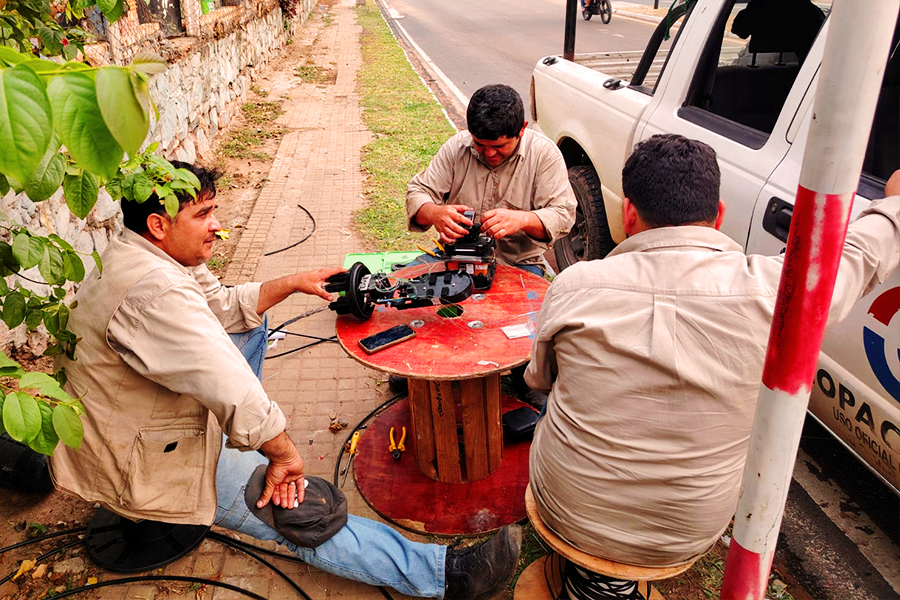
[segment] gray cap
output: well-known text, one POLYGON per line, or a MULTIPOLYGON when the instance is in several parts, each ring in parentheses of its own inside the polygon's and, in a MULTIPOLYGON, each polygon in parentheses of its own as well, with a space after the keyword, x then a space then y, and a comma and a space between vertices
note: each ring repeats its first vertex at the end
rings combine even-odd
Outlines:
POLYGON ((263 508, 257 508, 256 504, 265 488, 266 465, 260 465, 249 478, 245 493, 245 501, 248 508, 261 520, 278 531, 290 541, 302 547, 315 548, 334 536, 348 521, 347 502, 345 495, 331 483, 318 477, 306 477, 305 499, 297 508, 285 509, 274 505, 271 501, 263 508))

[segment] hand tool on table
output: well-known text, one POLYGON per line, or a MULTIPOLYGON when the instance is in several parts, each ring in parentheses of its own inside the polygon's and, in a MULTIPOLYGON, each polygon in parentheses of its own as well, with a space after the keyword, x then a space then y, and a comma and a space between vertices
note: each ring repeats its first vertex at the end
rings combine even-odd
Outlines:
POLYGON ((348 451, 349 457, 347 464, 341 472, 340 486, 343 488, 353 460, 358 453, 357 446, 359 440, 360 432, 356 430, 353 434, 349 443, 349 447, 348 451))
POLYGON ((389 450, 395 460, 399 460, 405 449, 406 428, 402 426, 402 432, 399 444, 395 442, 394 433, 395 428, 391 427, 389 434, 390 441, 389 450))

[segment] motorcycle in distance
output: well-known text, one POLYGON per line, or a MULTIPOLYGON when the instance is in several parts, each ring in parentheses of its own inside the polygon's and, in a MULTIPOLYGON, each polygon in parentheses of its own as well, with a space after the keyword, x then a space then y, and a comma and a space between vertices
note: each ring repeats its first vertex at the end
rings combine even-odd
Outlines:
POLYGON ((611 4, 610 0, 582 0, 582 15, 585 20, 590 20, 593 15, 599 15, 603 24, 607 24, 610 22, 612 14, 611 4))

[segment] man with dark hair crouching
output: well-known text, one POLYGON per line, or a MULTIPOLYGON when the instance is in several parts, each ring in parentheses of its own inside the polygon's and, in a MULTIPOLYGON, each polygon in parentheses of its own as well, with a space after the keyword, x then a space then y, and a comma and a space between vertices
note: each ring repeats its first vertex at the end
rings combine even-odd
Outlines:
POLYGON ((351 515, 324 516, 321 531, 303 531, 304 520, 291 517, 315 504, 312 482, 306 503, 304 462, 285 430, 286 420, 279 406, 268 398, 260 382, 267 337, 265 310, 297 292, 331 299, 322 282, 342 269, 321 269, 260 283, 223 287, 206 267, 219 224, 214 214, 216 190, 209 172, 189 165, 175 164, 194 172, 203 185, 195 200, 183 193, 176 218, 170 218, 155 195, 142 204, 123 202, 126 230, 104 251, 102 279, 95 270, 78 292, 68 327, 80 337, 75 360, 60 359, 68 374, 67 391, 83 399, 85 432, 80 449, 58 448, 50 463, 56 485, 131 520, 147 519, 177 524, 216 525, 263 540, 276 540, 305 562, 326 572, 374 585, 391 587, 409 596, 485 600, 505 588, 515 569, 521 543, 521 528, 512 525, 481 544, 462 550, 410 541, 386 525, 351 515))
MULTIPOLYGON (((533 357, 524 377, 533 388, 549 392, 545 416, 538 422, 530 456, 530 485, 541 520, 558 535, 585 553, 621 563, 656 568, 684 565, 706 552, 727 528, 736 507, 784 257, 746 256, 738 244, 719 231, 726 205, 719 199, 720 174, 714 150, 705 144, 675 135, 656 135, 638 144, 623 168, 624 230, 628 237, 604 259, 574 264, 555 278, 544 299, 535 334, 533 357)), ((861 296, 886 279, 900 260, 900 171, 886 185, 887 198, 872 202, 848 228, 829 317, 832 322, 842 319, 861 296)))

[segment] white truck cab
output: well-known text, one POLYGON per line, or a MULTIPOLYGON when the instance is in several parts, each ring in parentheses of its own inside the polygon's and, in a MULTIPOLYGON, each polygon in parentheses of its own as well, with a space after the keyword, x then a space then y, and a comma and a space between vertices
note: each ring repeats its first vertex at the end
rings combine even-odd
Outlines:
MULTIPOLYGON (((675 133, 705 142, 716 150, 722 175, 721 195, 727 209, 721 230, 744 246, 747 253, 773 255, 784 252, 828 25, 829 3, 800 0, 677 0, 650 38, 644 51, 575 56, 574 62, 553 56, 539 60, 533 73, 531 107, 533 120, 562 150, 578 202, 577 224, 568 238, 558 243, 555 252, 560 269, 578 260, 602 259, 624 236, 621 223, 622 166, 636 143, 658 133, 675 133)), ((826 332, 810 403, 810 412, 882 479, 900 494, 900 272, 859 301, 849 317, 826 332)), ((900 165, 900 22, 897 23, 853 211, 853 218, 873 199, 882 197, 885 181, 900 165)), ((897 13, 884 16, 897 22, 897 13)))

